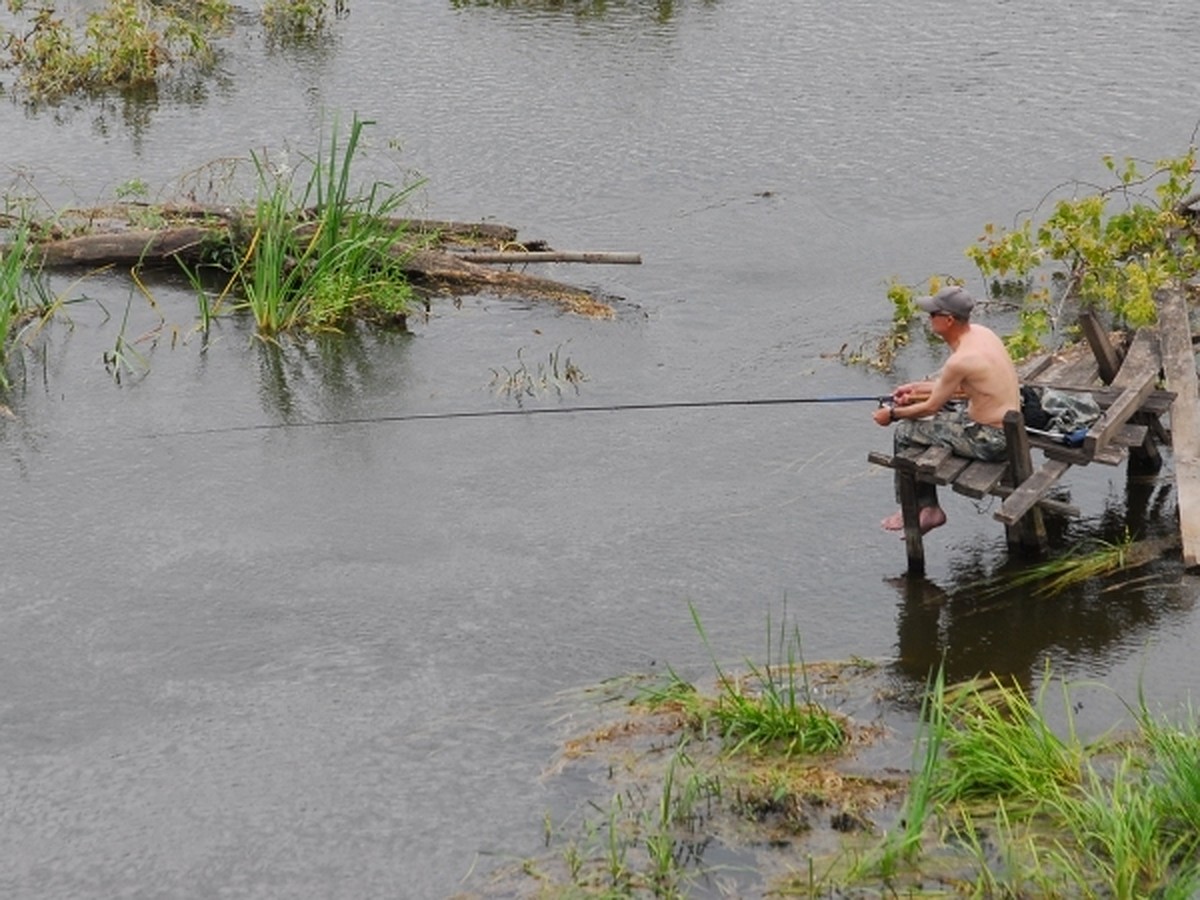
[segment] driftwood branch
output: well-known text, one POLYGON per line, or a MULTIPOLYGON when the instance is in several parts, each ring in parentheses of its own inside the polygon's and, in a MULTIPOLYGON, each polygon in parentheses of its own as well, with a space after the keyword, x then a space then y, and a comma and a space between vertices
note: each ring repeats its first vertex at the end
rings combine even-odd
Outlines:
POLYGON ((500 251, 496 252, 479 251, 455 254, 462 260, 480 263, 499 263, 512 264, 561 262, 562 263, 641 264, 641 256, 634 253, 552 251, 500 251))

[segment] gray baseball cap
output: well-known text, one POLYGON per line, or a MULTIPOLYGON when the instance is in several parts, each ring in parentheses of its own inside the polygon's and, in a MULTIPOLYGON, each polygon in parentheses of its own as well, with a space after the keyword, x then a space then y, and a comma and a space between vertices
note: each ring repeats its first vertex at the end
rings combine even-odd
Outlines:
POLYGON ((951 285, 943 288, 933 295, 916 298, 915 304, 925 312, 945 312, 964 320, 968 319, 975 302, 969 293, 959 285, 951 285))

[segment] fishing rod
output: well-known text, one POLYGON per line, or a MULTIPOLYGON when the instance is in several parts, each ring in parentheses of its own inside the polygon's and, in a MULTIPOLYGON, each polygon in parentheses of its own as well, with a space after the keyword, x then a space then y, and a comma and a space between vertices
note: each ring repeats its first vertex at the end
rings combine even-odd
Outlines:
POLYGON ((237 426, 228 426, 180 431, 157 436, 190 436, 296 428, 426 421, 554 414, 637 411, 732 407, 749 407, 779 405, 872 402, 882 404, 891 401, 890 396, 866 395, 813 397, 661 402, 655 403, 618 403, 614 404, 440 412, 410 413, 380 416, 294 422, 265 423, 237 426))

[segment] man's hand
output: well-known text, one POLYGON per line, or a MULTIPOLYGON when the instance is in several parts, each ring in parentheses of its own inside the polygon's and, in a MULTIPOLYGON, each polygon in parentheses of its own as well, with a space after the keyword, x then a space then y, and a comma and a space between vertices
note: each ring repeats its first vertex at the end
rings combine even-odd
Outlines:
POLYGON ((896 406, 905 406, 922 401, 931 394, 934 383, 929 381, 907 383, 899 386, 893 391, 892 398, 896 406))
POLYGON ((891 424, 893 420, 892 415, 892 407, 888 406, 882 406, 873 413, 873 417, 876 423, 885 427, 891 424))

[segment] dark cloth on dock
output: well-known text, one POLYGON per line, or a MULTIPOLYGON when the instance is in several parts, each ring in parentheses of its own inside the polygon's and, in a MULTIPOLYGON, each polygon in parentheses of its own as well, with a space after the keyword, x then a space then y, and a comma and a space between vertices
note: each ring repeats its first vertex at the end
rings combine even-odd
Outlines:
POLYGON ((1091 393, 1084 391, 1065 391, 1043 386, 1032 386, 1026 385, 1021 387, 1022 414, 1027 427, 1043 431, 1070 434, 1078 429, 1090 427, 1101 416, 1101 408, 1091 393))

